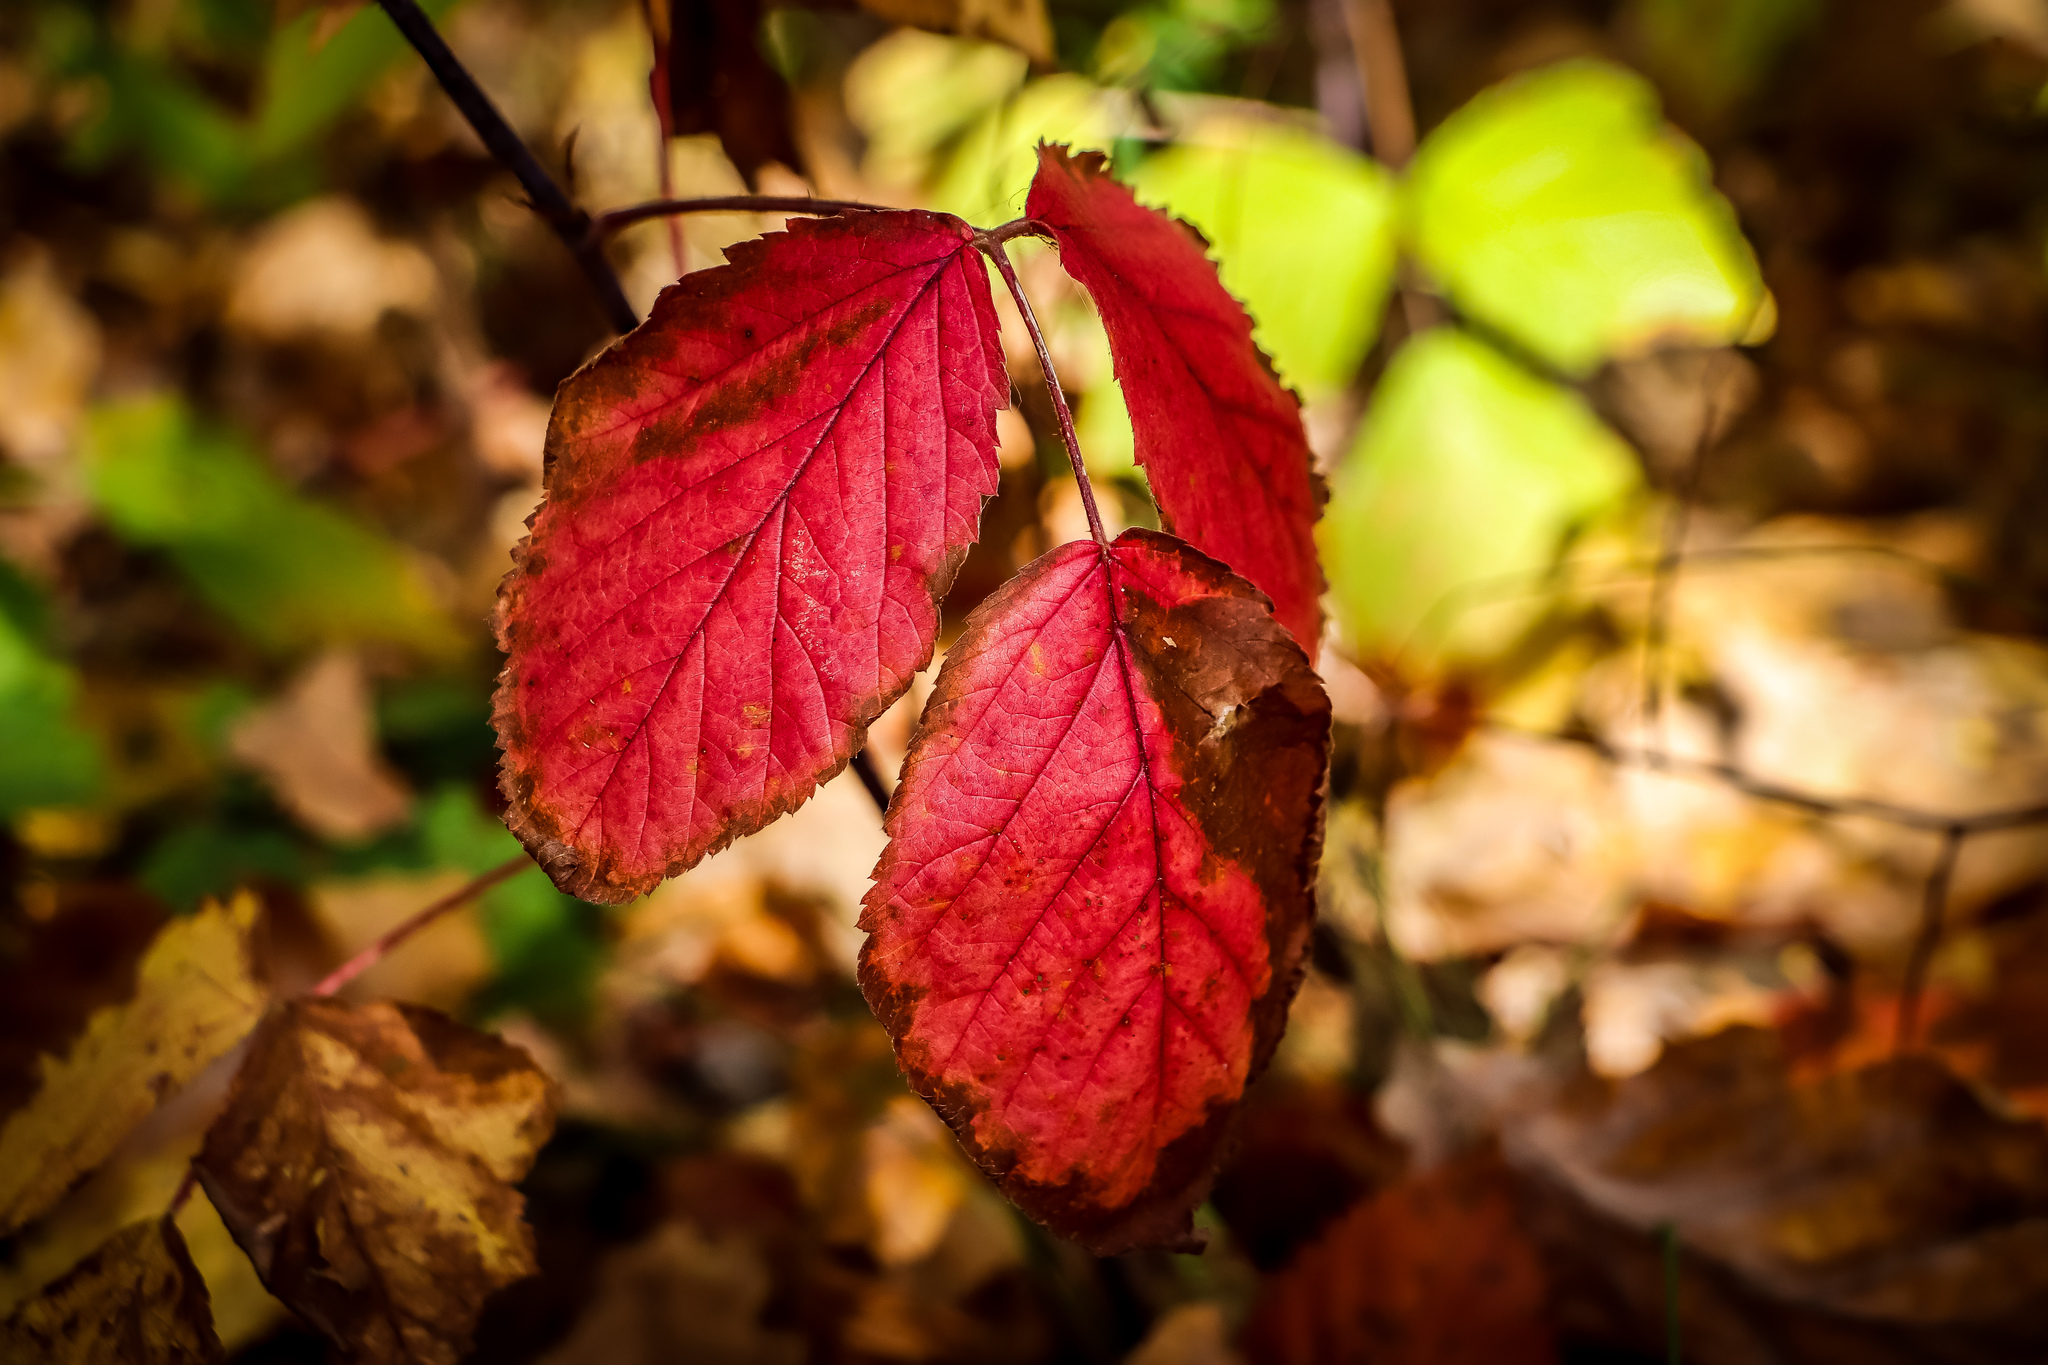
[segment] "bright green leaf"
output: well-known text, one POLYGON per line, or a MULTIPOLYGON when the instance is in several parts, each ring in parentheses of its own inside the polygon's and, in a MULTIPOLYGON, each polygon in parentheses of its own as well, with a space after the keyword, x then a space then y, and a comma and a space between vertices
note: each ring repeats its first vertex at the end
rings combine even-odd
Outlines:
POLYGON ((283 649, 334 639, 383 639, 434 652, 450 647, 451 631, 417 569, 399 547, 337 511, 306 499, 282 483, 255 455, 229 434, 200 428, 176 399, 163 397, 103 407, 90 417, 86 456, 94 498, 106 522, 129 543, 164 549, 206 600, 259 643, 283 649))
POLYGON ((1765 300, 1757 265, 1728 205, 1711 189, 1704 155, 1660 119, 1654 90, 1633 73, 1602 63, 1575 60, 1521 76, 1486 91, 1455 113, 1426 139, 1411 168, 1410 207, 1413 244, 1420 261, 1459 307, 1569 374, 1587 374, 1608 357, 1639 352, 1662 342, 1728 343, 1749 335, 1765 300))
POLYGON ((1573 530, 1622 506, 1640 485, 1634 455, 1575 393, 1531 374, 1471 335, 1449 327, 1426 331, 1399 351, 1382 380, 1353 449, 1333 477, 1333 498, 1317 531, 1340 622, 1352 646, 1364 655, 1396 655, 1415 668, 1489 657, 1513 642, 1536 609, 1527 591, 1475 611, 1479 598, 1460 600, 1467 589, 1530 588, 1509 578, 1551 566, 1573 530))
POLYGON ((1018 89, 1029 72, 1026 55, 1007 45, 955 38, 905 27, 867 47, 847 70, 843 92, 849 118, 868 140, 862 169, 868 178, 887 185, 918 185, 926 179, 941 148, 1018 89))
POLYGON ((1128 179, 1140 198, 1186 219, 1209 240, 1225 286, 1246 305, 1256 324, 1255 338, 1273 359, 1283 380, 1313 395, 1347 385, 1376 336, 1395 264, 1395 185, 1381 165, 1305 130, 1265 121, 1222 118, 1205 121, 1184 140, 1143 162, 1128 179))
POLYGON ((929 193, 930 206, 987 226, 1006 221, 1021 212, 1027 189, 1037 169, 1037 147, 1040 141, 1068 144, 1074 150, 1106 150, 1138 124, 1134 103, 1125 92, 1104 89, 1077 75, 1061 74, 1037 80, 978 119, 960 138, 938 171, 929 193))

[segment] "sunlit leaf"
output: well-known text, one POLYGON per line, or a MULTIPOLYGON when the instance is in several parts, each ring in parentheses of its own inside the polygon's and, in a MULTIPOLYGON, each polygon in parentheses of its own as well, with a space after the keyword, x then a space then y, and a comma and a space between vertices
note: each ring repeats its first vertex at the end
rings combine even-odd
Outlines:
POLYGON ((207 1289, 173 1220, 168 1216, 129 1224, 54 1283, 24 1302, 0 1326, 0 1359, 39 1365, 210 1365, 225 1358, 214 1328, 207 1289))
POLYGON ((863 168, 866 177, 888 185, 916 185, 925 180, 943 146, 1023 85, 1029 61, 1014 48, 903 29, 865 48, 847 70, 843 88, 848 115, 867 139, 863 168))
POLYGON ((1251 340, 1252 320, 1222 286, 1199 238, 1168 215, 1138 204, 1127 188, 1110 178, 1101 156, 1046 146, 1028 201, 1029 216, 1052 231, 1064 269, 1088 290, 1100 313, 1135 436, 1136 448, 1167 528, 1249 580, 1272 599, 1274 615, 1302 642, 1312 662, 1319 646, 1323 581, 1312 534, 1324 495, 1314 472, 1296 397, 1279 383, 1251 340))
POLYGON ((86 457, 95 503, 112 528, 129 543, 165 550, 204 598, 260 644, 282 649, 330 639, 382 639, 437 652, 451 645, 450 627, 428 592, 425 580, 400 549, 363 525, 290 489, 231 435, 199 426, 176 398, 162 397, 101 407, 91 416, 86 457))
POLYGON ((1026 195, 1039 164, 1039 142, 1068 144, 1073 150, 1106 149, 1140 125, 1139 112, 1127 92, 1102 88, 1077 75, 1062 74, 1039 79, 985 114, 961 135, 930 186, 928 197, 933 204, 981 225, 994 225, 1023 213, 1026 195))
POLYGON ((462 1357, 484 1302, 493 1291, 535 1272, 533 1240, 515 1187, 553 1127, 553 1088, 524 1052, 427 1009, 384 1003, 353 1007, 333 1000, 305 999, 286 1004, 264 1021, 196 1164, 203 1187, 272 1293, 367 1365, 452 1365, 462 1357))
POLYGON ((253 979, 249 938, 260 906, 251 896, 166 924, 141 961, 135 995, 125 1003, 96 1011, 62 1060, 43 1058, 39 1091, 0 1131, 0 1235, 15 1230, 51 1207, 79 1176, 95 1168, 157 1104, 237 1043, 254 1027, 263 1009, 266 991, 253 979))
POLYGON ((1303 129, 1268 121, 1218 118, 1199 123, 1185 138, 1139 164, 1128 180, 1141 201, 1161 207, 1194 225, 1208 240, 1226 288, 1245 304, 1255 323, 1254 336, 1274 361, 1284 381, 1315 395, 1349 383, 1378 331, 1395 262, 1396 189, 1394 180, 1378 163, 1303 129))
POLYGON ((1438 327, 1399 350, 1378 388, 1353 448, 1332 477, 1333 494, 1318 533, 1338 615, 1353 648, 1369 654, 1397 653, 1418 666, 1452 657, 1483 657, 1511 642, 1532 612, 1534 576, 1551 564, 1572 529, 1621 505, 1639 485, 1640 472, 1631 452, 1573 392, 1534 376, 1482 342, 1456 329, 1438 327), (1451 594, 1484 590, 1500 597, 1460 601, 1451 594))
POLYGON ((1670 341, 1711 344, 1740 340, 1756 326, 1765 296, 1757 266, 1729 207, 1709 185, 1706 162, 1696 147, 1660 120, 1655 92, 1642 78, 1607 64, 1576 60, 1523 75, 1485 92, 1452 115, 1423 142, 1410 169, 1410 227, 1416 254, 1457 305, 1569 374, 1588 373, 1606 359, 1670 341))
POLYGON ((876 213, 792 224, 789 231, 729 249, 729 266, 693 273, 663 293, 649 321, 562 386, 549 430, 546 498, 501 590, 497 632, 508 657, 495 704, 509 825, 561 888, 591 901, 623 902, 806 801, 859 748, 866 729, 931 658, 939 625, 937 605, 978 532, 982 502, 997 489, 995 415, 1009 393, 985 264, 960 220, 927 213, 876 213))
POLYGON ((1040 558, 978 607, 945 660, 886 820, 890 837, 860 922, 870 935, 859 965, 864 994, 894 1038, 903 1070, 1005 1192, 1027 1212, 1099 1253, 1186 1240, 1237 1101, 1278 1043, 1312 920, 1330 720, 1329 702, 1300 648, 1244 580, 1167 534, 1130 530, 1109 550, 1075 541, 1040 558))

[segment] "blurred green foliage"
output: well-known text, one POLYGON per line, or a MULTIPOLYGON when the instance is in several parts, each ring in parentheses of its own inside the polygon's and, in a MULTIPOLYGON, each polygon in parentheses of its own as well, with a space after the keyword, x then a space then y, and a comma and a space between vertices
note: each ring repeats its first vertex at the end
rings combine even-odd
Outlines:
POLYGON ((332 640, 371 639, 407 644, 428 653, 445 653, 456 641, 418 571, 395 545, 357 522, 288 488, 257 456, 229 433, 202 427, 175 397, 162 396, 100 407, 90 417, 85 459, 95 503, 110 527, 130 544, 166 550, 203 598, 253 639, 275 650, 332 640))
POLYGON ((1434 130, 1419 148, 1409 175, 1410 232, 1417 258, 1458 307, 1567 374, 1583 377, 1608 358, 1665 343, 1718 344, 1748 335, 1766 299, 1758 268, 1728 206, 1711 188, 1703 155, 1659 118, 1656 93, 1641 77, 1604 63, 1573 61, 1521 76, 1484 92, 1434 130))
POLYGON ((77 682, 72 669, 59 659, 52 618, 41 591, 5 561, 0 559, 0 814, 10 815, 31 807, 84 803, 95 797, 101 784, 102 765, 96 740, 74 717, 77 682))
POLYGON ((1349 385, 1377 334, 1395 268, 1397 181, 1381 165, 1306 128, 1274 122, 1216 118, 1197 126, 1190 135, 1140 163, 1128 178, 1141 201, 1168 206, 1208 238, 1225 284, 1255 318, 1255 337, 1273 359, 1281 378, 1309 395, 1327 394, 1349 385))
MULTIPOLYGON (((98 107, 72 134, 70 153, 80 169, 97 169, 124 152, 137 151, 165 178, 214 205, 267 209, 319 190, 323 181, 315 144, 408 50, 400 34, 374 5, 364 5, 336 25, 330 11, 318 5, 275 27, 265 0, 198 0, 111 13, 99 7, 43 1, 37 18, 38 65, 55 77, 91 83, 98 107), (193 77, 194 69, 253 68, 256 74, 246 113, 231 107, 193 77)), ((457 0, 424 0, 423 8, 438 18, 453 9, 457 0)))
POLYGON ((1437 328, 1420 335, 1394 356, 1346 461, 1340 467, 1319 539, 1339 618, 1353 649, 1424 668, 1494 655, 1508 648, 1537 610, 1531 583, 1511 577, 1549 564, 1574 530, 1624 507, 1641 486, 1635 456, 1575 392, 1530 373, 1487 344, 1455 328, 1437 328), (1469 612, 1451 594, 1463 586, 1506 588, 1505 602, 1469 612))

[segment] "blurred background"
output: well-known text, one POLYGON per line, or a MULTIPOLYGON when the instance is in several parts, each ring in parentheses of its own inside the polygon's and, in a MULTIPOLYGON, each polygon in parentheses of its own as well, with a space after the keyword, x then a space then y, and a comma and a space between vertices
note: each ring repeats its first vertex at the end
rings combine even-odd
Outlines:
MULTIPOLYGON (((1210 1204, 1206 1254, 1088 1257, 1010 1211, 904 1085, 851 979, 857 906, 883 841, 876 809, 853 779, 629 907, 582 905, 529 871, 386 960, 352 989, 430 1003, 505 1032, 562 1082, 566 1117, 525 1187, 544 1272, 486 1313, 475 1358, 487 1362, 1304 1361, 2023 1361, 2048 1357, 2048 0, 845 0, 426 0, 456 52, 583 208, 752 190, 937 207, 987 227, 1018 215, 1040 138, 1109 151, 1118 175, 1201 230, 1303 413, 1333 495, 1321 531, 1333 625, 1323 656, 1339 729, 1314 962, 1210 1204)), ((431 899, 518 851, 497 820, 489 606, 536 499, 550 394, 611 335, 581 273, 374 5, 289 0, 17 0, 0 10, 0 1115, 32 1090, 35 1057, 132 989, 136 957, 162 920, 246 885, 264 897, 271 976, 293 990, 431 899)), ((173 1103, 51 1217, 0 1247, 0 1313, 171 1192, 219 1096, 204 1085, 173 1103)), ((1086 531, 1028 345, 981 539, 946 606, 948 629, 1023 562, 1086 531)), ((1099 323, 1043 247, 1015 247, 1114 521, 1156 525, 1099 323)), ((265 1294, 202 1198, 180 1216, 237 1360, 321 1361, 321 1342, 265 1294)), ((634 307, 776 218, 726 213, 636 224, 609 244, 634 307)), ((929 674, 871 735, 885 781, 900 762, 929 674)))

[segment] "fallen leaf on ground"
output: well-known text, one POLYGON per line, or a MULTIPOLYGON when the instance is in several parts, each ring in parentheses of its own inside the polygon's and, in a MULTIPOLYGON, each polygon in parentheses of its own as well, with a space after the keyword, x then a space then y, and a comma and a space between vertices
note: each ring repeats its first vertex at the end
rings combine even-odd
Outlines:
POLYGON ((671 1221, 634 1246, 609 1254, 598 1268, 596 1295, 566 1340, 543 1357, 540 1365, 661 1365, 682 1360, 701 1365, 792 1365, 804 1358, 804 1342, 793 1332, 766 1327, 761 1320, 775 1286, 760 1251, 738 1235, 714 1240, 686 1224, 671 1221))
POLYGON ((227 906, 210 904, 194 916, 166 924, 142 960, 133 999, 97 1011, 62 1061, 44 1057, 39 1092, 0 1129, 0 1234, 12 1232, 51 1207, 78 1177, 95 1168, 159 1102, 240 1041, 260 1019, 266 992, 252 977, 250 936, 260 906, 244 894, 227 906))
POLYGON ((1557 1357, 1545 1315, 1546 1278, 1537 1250, 1519 1227, 1511 1185, 1496 1153, 1478 1153, 1398 1184, 1356 1207, 1269 1283, 1245 1335, 1249 1355, 1262 1365, 1336 1365, 1341 1362, 1378 1365, 1540 1365, 1557 1357))
POLYGON ((1131 530, 1108 549, 1077 541, 1040 558, 977 608, 946 658, 886 820, 890 839, 864 910, 860 980, 868 1001, 895 1039, 902 1069, 994 1179, 1028 1213, 1103 1255, 1139 1244, 1185 1242, 1238 1097, 1271 1057, 1296 985, 1311 920, 1330 726, 1328 700, 1302 652, 1250 584, 1170 535, 1131 530))
POLYGON ((402 782, 378 756, 369 690, 359 658, 351 652, 335 651, 320 656, 292 681, 280 698, 241 717, 229 734, 229 749, 237 759, 261 775, 286 807, 308 828, 329 839, 353 842, 404 823, 410 811, 410 797, 402 782))
POLYGON ((523 1199, 514 1188, 553 1127, 553 1087, 521 1050, 420 1007, 304 999, 283 1005, 264 1022, 196 1164, 203 1187, 273 1293, 362 1362, 450 1365, 461 1359, 486 1297, 535 1271, 533 1236, 522 1219, 523 1199))
POLYGON ((1996 1112, 1931 1057, 1905 1056, 1799 1083, 1776 1034, 1740 1026, 1708 1038, 1670 1044, 1655 1067, 1620 1082, 1581 1077, 1560 1090, 1532 1090, 1495 1107, 1511 1159, 1563 1185, 1608 1218, 1641 1231, 1673 1223, 1683 1243, 1772 1298, 1896 1328, 1953 1329, 2030 1323, 2038 1343, 2048 1341, 2048 1128, 1996 1112))
POLYGON ((26 1365, 203 1365, 225 1359, 213 1327, 207 1292, 172 1218, 162 1217, 128 1225, 56 1282, 19 1306, 0 1327, 0 1358, 26 1365))

